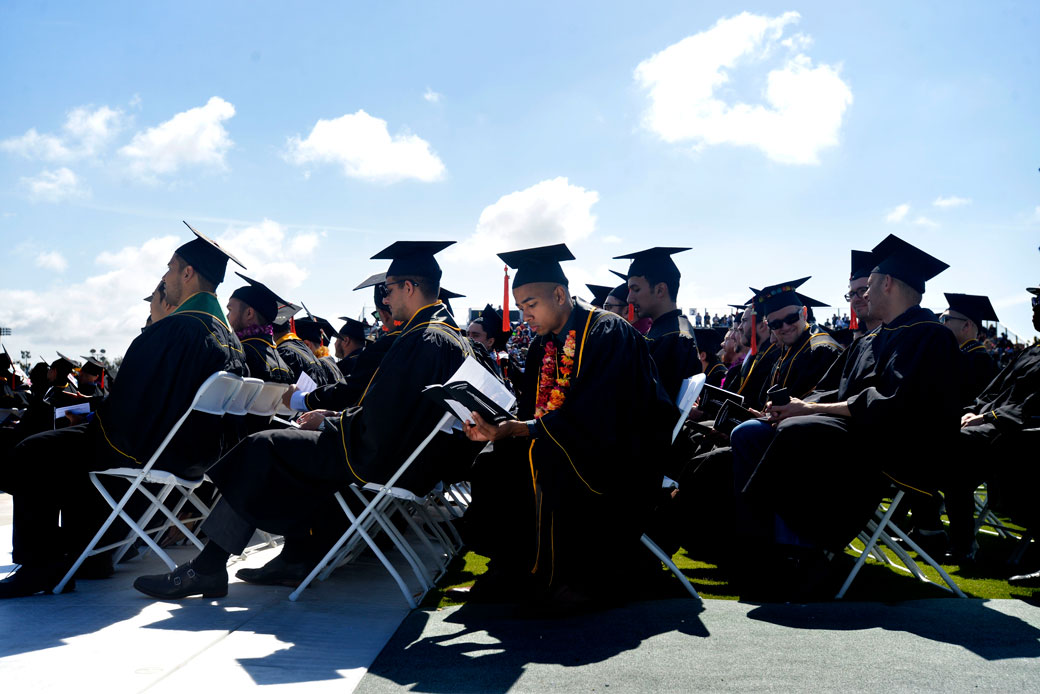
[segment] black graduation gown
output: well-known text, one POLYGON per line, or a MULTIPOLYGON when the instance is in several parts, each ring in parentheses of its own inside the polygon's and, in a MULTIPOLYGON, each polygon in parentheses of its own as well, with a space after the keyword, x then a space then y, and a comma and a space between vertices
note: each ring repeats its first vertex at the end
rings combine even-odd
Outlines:
POLYGON ((330 384, 317 388, 305 396, 305 403, 308 410, 334 410, 341 411, 357 404, 395 340, 400 334, 400 329, 393 332, 385 333, 373 344, 361 351, 349 376, 341 383, 330 384))
POLYGON ((969 340, 960 346, 960 369, 952 376, 961 382, 962 392, 961 404, 966 407, 970 406, 986 387, 997 375, 999 370, 996 363, 986 350, 984 346, 976 340, 969 340))
MULTIPOLYGON (((764 386, 765 391, 776 384, 787 389, 790 396, 801 399, 813 391, 821 379, 843 350, 840 344, 825 332, 810 326, 792 346, 782 348, 779 356, 772 368, 770 379, 764 386)), ((758 397, 763 403, 769 399, 764 390, 758 397)))
POLYGON ((240 340, 245 353, 250 378, 257 378, 270 383, 283 383, 290 384, 295 383, 294 373, 282 358, 276 348, 272 340, 263 336, 254 336, 240 340))
MULTIPOLYGON (((215 297, 210 294, 197 294, 185 301, 178 310, 150 326, 129 345, 120 368, 120 377, 112 386, 109 396, 98 404, 91 425, 99 434, 98 469, 143 465, 191 403, 199 386, 217 370, 247 376, 246 355, 239 340, 226 324, 215 297)), ((187 419, 155 466, 188 478, 198 478, 221 453, 221 418, 196 412, 187 419)))
POLYGON ((325 385, 331 382, 323 365, 302 340, 289 334, 276 341, 277 351, 283 360, 293 373, 294 383, 298 380, 301 373, 305 373, 319 386, 325 385))
POLYGON ((721 388, 723 380, 726 376, 728 371, 723 363, 714 355, 708 355, 709 364, 706 373, 706 384, 721 388))
POLYGON ((761 400, 761 395, 766 389, 765 385, 769 380, 773 366, 779 358, 780 350, 775 344, 771 343, 760 347, 756 355, 748 357, 743 363, 741 369, 741 377, 733 389, 727 385, 727 389, 744 397, 744 406, 757 410, 761 410, 765 403, 761 400))
POLYGON ((741 371, 743 366, 743 362, 740 362, 733 365, 727 369, 724 378, 722 387, 728 391, 734 392, 739 388, 741 380, 741 371))
POLYGON ((363 353, 364 347, 353 352, 352 352, 344 358, 337 361, 337 366, 345 380, 348 377, 355 367, 359 357, 363 353))
MULTIPOLYGON (((473 550, 490 555, 498 566, 541 577, 543 585, 578 583, 590 564, 609 554, 623 570, 625 563, 616 553, 634 548, 659 490, 671 432, 679 414, 658 381, 646 340, 621 317, 576 300, 569 321, 558 338, 557 369, 568 330, 575 330, 576 347, 571 383, 562 406, 534 421, 535 439, 522 437, 496 442, 491 453, 480 458, 473 470, 473 503, 467 512, 464 538, 475 541, 473 550)), ((534 414, 537 387, 548 335, 534 338, 528 351, 518 417, 530 421, 534 414)))
POLYGON ((688 319, 678 308, 660 316, 653 322, 646 336, 650 349, 650 353, 656 366, 660 382, 669 398, 674 402, 684 379, 702 372, 703 367, 700 361, 695 335, 688 319))
POLYGON ((344 376, 339 367, 334 357, 330 356, 320 357, 319 361, 326 373, 327 383, 341 383, 345 381, 344 376))
POLYGON ((754 502, 776 511, 798 535, 825 548, 840 549, 865 525, 883 492, 882 474, 918 489, 933 489, 939 476, 937 466, 944 459, 941 441, 948 441, 958 428, 957 385, 949 376, 958 358, 957 343, 932 312, 916 306, 852 344, 835 391, 817 392, 812 399, 822 402, 848 402, 850 418, 818 414, 790 418, 777 426, 777 434, 745 489, 754 502))
MULTIPOLYGON (((271 430, 249 436, 211 468, 209 474, 235 512, 254 525, 271 532, 290 535, 307 531, 313 519, 334 509, 333 492, 348 483, 386 482, 444 415, 442 407, 421 393, 425 386, 445 382, 471 353, 469 344, 440 301, 420 309, 402 329, 358 405, 325 420, 325 431, 271 430)), ((425 495, 438 481, 447 477, 450 465, 468 464, 480 448, 460 434, 438 434, 396 485, 425 495)))

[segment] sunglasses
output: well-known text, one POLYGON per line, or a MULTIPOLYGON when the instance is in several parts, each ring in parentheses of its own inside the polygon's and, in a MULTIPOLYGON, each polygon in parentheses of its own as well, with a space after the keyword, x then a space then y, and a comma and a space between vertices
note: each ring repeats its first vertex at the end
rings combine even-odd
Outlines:
POLYGON ((778 330, 782 328, 784 324, 789 325, 795 325, 801 318, 801 311, 795 311, 780 319, 773 320, 768 322, 768 327, 772 330, 778 330))
POLYGON ((944 325, 950 321, 956 320, 957 321, 965 321, 968 319, 947 315, 941 315, 939 318, 939 322, 944 325))

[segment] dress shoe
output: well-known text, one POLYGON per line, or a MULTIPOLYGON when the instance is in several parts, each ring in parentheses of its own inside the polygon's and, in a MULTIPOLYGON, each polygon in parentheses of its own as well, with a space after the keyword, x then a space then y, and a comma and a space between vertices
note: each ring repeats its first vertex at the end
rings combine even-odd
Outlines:
POLYGON ((1012 576, 1008 580, 1009 584, 1022 587, 1040 587, 1040 569, 1031 573, 1012 576))
POLYGON ((133 585, 138 591, 158 599, 177 599, 199 595, 205 598, 218 598, 226 596, 228 591, 228 577, 226 569, 221 569, 219 573, 203 574, 194 569, 193 560, 166 574, 137 577, 133 585))
MULTIPOLYGON (((24 565, 16 572, 0 582, 0 599, 30 596, 39 593, 49 593, 62 578, 67 570, 67 566, 63 569, 58 565, 35 566, 31 565, 24 565)), ((72 592, 75 588, 74 579, 69 579, 62 591, 63 593, 72 592)))
POLYGON ((236 572, 236 577, 248 583, 264 585, 273 585, 295 587, 299 586, 314 566, 306 563, 288 563, 279 555, 260 568, 244 568, 236 572))

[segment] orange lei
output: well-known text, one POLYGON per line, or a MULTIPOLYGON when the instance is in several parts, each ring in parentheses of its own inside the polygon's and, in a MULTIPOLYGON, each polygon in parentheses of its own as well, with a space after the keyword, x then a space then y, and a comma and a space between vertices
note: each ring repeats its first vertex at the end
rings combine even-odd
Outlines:
POLYGON ((548 412, 558 409, 563 405, 571 382, 570 378, 573 370, 576 347, 576 332, 572 329, 568 334, 564 345, 562 357, 558 367, 556 359, 557 351, 555 341, 551 339, 547 340, 539 380, 535 411, 535 418, 539 418, 548 412))

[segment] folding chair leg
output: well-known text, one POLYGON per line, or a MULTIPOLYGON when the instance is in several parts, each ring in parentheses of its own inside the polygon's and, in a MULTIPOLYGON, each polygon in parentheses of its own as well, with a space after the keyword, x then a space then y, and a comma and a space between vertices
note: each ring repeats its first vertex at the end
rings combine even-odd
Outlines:
POLYGON ((869 538, 869 542, 857 559, 852 569, 834 599, 842 599, 854 579, 865 562, 867 556, 876 546, 877 541, 885 526, 892 516, 896 508, 904 495, 903 491, 899 490, 887 509, 882 518, 869 538))
POLYGON ((640 539, 643 545, 661 561, 665 564, 672 573, 683 585, 692 597, 701 602, 703 601, 696 590, 683 573, 679 570, 670 557, 665 554, 663 550, 644 533, 640 539))
POLYGON ((939 575, 954 594, 958 597, 965 598, 966 596, 948 574, 932 557, 925 552, 903 531, 896 526, 891 525, 891 530, 904 541, 911 549, 917 553, 919 558, 924 559, 939 575))

